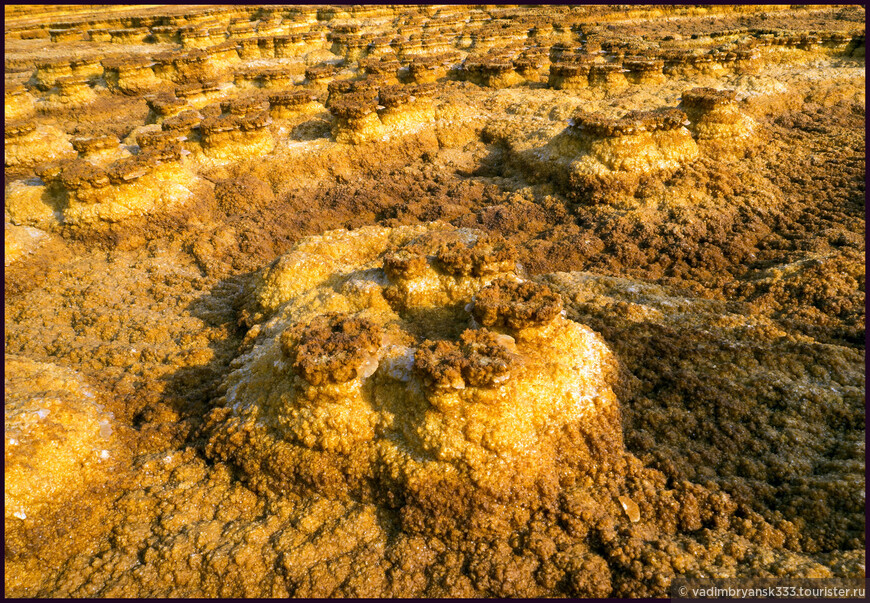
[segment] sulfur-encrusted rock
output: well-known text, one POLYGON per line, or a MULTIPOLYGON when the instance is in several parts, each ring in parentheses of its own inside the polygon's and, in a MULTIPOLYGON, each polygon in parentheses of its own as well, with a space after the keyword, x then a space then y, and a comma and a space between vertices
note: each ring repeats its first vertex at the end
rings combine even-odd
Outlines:
POLYGON ((625 70, 625 77, 630 83, 640 85, 648 85, 662 82, 666 79, 663 72, 664 64, 663 59, 629 56, 623 59, 622 65, 625 70))
POLYGON ((220 161, 237 160, 241 157, 255 157, 265 155, 272 151, 275 145, 275 141, 268 127, 271 120, 267 109, 244 115, 234 115, 230 114, 206 118, 200 125, 202 136, 203 153, 208 157, 220 161))
POLYGON ((608 172, 647 173, 654 171, 674 169, 698 156, 697 146, 685 126, 686 114, 674 109, 647 112, 639 111, 631 112, 618 119, 610 119, 580 111, 576 112, 572 118, 571 132, 577 137, 581 154, 572 170, 577 173, 600 174, 608 172))
POLYGON ((591 64, 559 62, 551 64, 549 73, 548 86, 555 89, 579 89, 588 87, 591 64))
POLYGON ((546 74, 546 69, 549 64, 549 59, 547 54, 543 48, 534 47, 525 51, 513 60, 514 69, 525 81, 533 83, 543 81, 546 74))
POLYGON ((366 89, 350 92, 330 99, 327 104, 327 108, 336 118, 336 122, 333 128, 333 136, 337 142, 356 144, 379 139, 383 134, 383 126, 377 112, 377 94, 375 89, 366 89))
POLYGON ((617 90, 623 88, 628 84, 622 64, 618 63, 594 63, 590 65, 589 78, 590 86, 603 87, 610 91, 617 90))
POLYGON ((272 117, 280 119, 284 119, 305 113, 313 112, 319 109, 322 110, 322 106, 317 100, 315 93, 309 90, 293 90, 270 94, 268 98, 272 117))
MULTIPOLYGON (((417 496, 437 482, 451 489, 470 485, 486 496, 520 505, 535 505, 537 485, 556 469, 555 437, 568 424, 586 439, 611 442, 599 450, 620 450, 618 403, 608 384, 616 365, 602 340, 589 329, 550 312, 560 303, 551 290, 538 286, 513 288, 505 282, 495 287, 513 302, 492 307, 497 320, 535 325, 518 331, 517 337, 475 325, 464 306, 493 279, 467 275, 478 263, 462 261, 458 274, 439 273, 411 258, 433 254, 450 238, 468 241, 466 248, 476 257, 474 241, 488 241, 482 233, 440 227, 433 229, 404 227, 396 229, 367 228, 355 233, 337 232, 310 238, 267 270, 254 295, 273 309, 261 317, 253 349, 236 361, 222 388, 225 411, 221 411, 208 446, 209 455, 236 463, 253 486, 280 491, 292 489, 291 473, 308 483, 318 477, 300 475, 315 467, 330 468, 329 496, 380 497, 386 488, 396 496, 417 496), (393 300, 383 303, 391 279, 420 282, 420 278, 440 277, 441 284, 419 293, 416 304, 393 300), (291 288, 278 287, 277 270, 291 288), (279 299, 268 290, 283 291, 279 299)), ((479 254, 505 269, 491 251, 479 254)), ((606 454, 595 462, 608 463, 606 454)))
POLYGON ((74 107, 84 105, 94 101, 96 97, 96 95, 90 84, 90 77, 81 75, 59 77, 56 81, 54 88, 46 101, 47 105, 53 108, 70 107, 74 107))
POLYGON ((152 69, 154 62, 148 58, 138 57, 123 57, 103 60, 104 76, 106 83, 110 90, 116 91, 126 94, 140 94, 158 86, 161 82, 152 69))
POLYGON ((606 202, 632 205, 631 199, 641 180, 660 179, 696 159, 699 153, 698 145, 686 127, 689 123, 685 114, 677 109, 660 109, 652 111, 633 111, 617 118, 578 109, 573 115, 567 128, 551 138, 542 146, 534 146, 517 152, 517 160, 524 172, 532 179, 559 183, 570 196, 584 203, 606 202))
POLYGON ((382 336, 380 326, 367 319, 338 313, 329 313, 315 317, 309 324, 297 324, 282 333, 280 340, 282 349, 292 365, 307 382, 315 386, 328 383, 343 383, 364 375, 367 369, 367 363, 380 346, 382 336))
POLYGON ((92 137, 76 137, 71 140, 73 148, 79 153, 79 157, 98 164, 105 164, 129 155, 128 151, 120 147, 120 142, 116 136, 108 135, 103 135, 92 137))
POLYGON ((476 321, 486 327, 504 327, 515 330, 544 326, 559 316, 563 308, 561 297, 547 286, 530 281, 518 281, 507 278, 500 278, 481 290, 474 298, 472 314, 476 321))
POLYGON ((718 90, 710 88, 696 88, 682 93, 682 107, 690 121, 690 129, 699 140, 713 140, 723 143, 730 143, 737 144, 752 136, 755 128, 754 120, 741 111, 739 103, 734 90, 718 90))
POLYGON ((65 134, 54 126, 39 126, 32 120, 26 119, 6 123, 4 132, 5 136, 5 146, 4 151, 5 163, 6 167, 32 167, 44 163, 55 161, 59 161, 76 157, 76 153, 65 134))
POLYGON ((323 65, 311 67, 305 70, 305 78, 307 83, 313 86, 325 86, 334 78, 338 71, 338 70, 333 64, 325 64, 323 65))
POLYGON ((69 60, 60 58, 56 59, 44 60, 37 63, 33 78, 33 81, 39 90, 46 91, 53 87, 59 77, 72 76, 73 72, 69 60))
POLYGON ((87 77, 92 79, 103 75, 103 68, 99 57, 95 56, 81 56, 70 61, 70 65, 73 75, 87 77))
POLYGON ((136 216, 176 210, 191 199, 193 195, 191 188, 197 180, 195 176, 179 164, 180 148, 167 145, 146 150, 135 156, 122 157, 104 167, 96 165, 84 159, 78 159, 54 169, 41 172, 41 176, 46 183, 46 194, 64 199, 62 216, 65 223, 80 226, 99 227, 108 223, 119 222, 136 216))
POLYGON ((17 226, 6 222, 4 226, 4 261, 6 268, 15 263, 26 260, 40 249, 50 238, 48 233, 39 229, 27 226, 17 226))
POLYGON ((242 97, 221 102, 221 108, 223 112, 232 115, 244 116, 256 113, 261 113, 269 110, 269 102, 259 97, 242 97))
POLYGON ((25 120, 31 117, 35 114, 36 109, 35 105, 36 99, 30 94, 25 86, 20 84, 5 87, 4 104, 4 115, 7 122, 12 121, 25 120))
POLYGON ((431 126, 435 120, 435 110, 430 100, 431 92, 429 88, 430 84, 419 84, 408 86, 381 86, 378 91, 378 101, 382 108, 378 113, 380 119, 389 135, 400 135, 405 134, 425 126, 431 126))
POLYGON ((117 454, 116 438, 113 434, 114 418, 100 403, 95 392, 82 376, 73 371, 54 364, 35 362, 21 357, 6 355, 4 364, 5 386, 4 430, 5 434, 4 501, 6 522, 34 520, 48 507, 61 505, 84 492, 88 486, 108 478, 108 470, 117 454))
POLYGON ((224 86, 217 80, 213 79, 206 79, 193 81, 176 87, 175 92, 176 97, 184 100, 195 108, 199 108, 222 96, 224 86))
POLYGON ((147 119, 147 123, 161 123, 164 119, 175 116, 184 111, 192 109, 191 105, 184 99, 177 98, 173 95, 165 94, 146 97, 146 102, 149 108, 149 115, 147 119))
POLYGON ((443 78, 447 75, 448 67, 443 64, 437 57, 430 56, 428 57, 420 57, 416 58, 409 64, 408 69, 409 75, 412 81, 418 84, 435 82, 443 78))

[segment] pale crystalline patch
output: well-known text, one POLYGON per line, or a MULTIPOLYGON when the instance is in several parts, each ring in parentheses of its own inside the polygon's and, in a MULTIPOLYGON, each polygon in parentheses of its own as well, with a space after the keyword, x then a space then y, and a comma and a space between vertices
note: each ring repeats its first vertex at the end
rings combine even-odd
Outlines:
POLYGON ((359 375, 361 379, 365 379, 369 377, 374 374, 377 370, 379 366, 379 362, 377 356, 369 356, 363 363, 358 370, 359 375))
POLYGON ((640 511, 638 505, 632 500, 626 496, 619 496, 618 498, 627 516, 632 523, 637 523, 640 519, 640 511))
MULTIPOLYGON (((41 230, 27 226, 17 226, 6 222, 4 230, 4 235, 5 265, 8 266, 27 257, 37 252, 41 246, 49 240, 49 235, 45 232, 41 230)), ((38 201, 41 207, 47 208, 47 206, 38 201)))
POLYGON ((436 275, 425 275, 424 276, 409 280, 403 282, 403 286, 408 294, 422 294, 437 289, 440 283, 436 275))
POLYGON ((386 348, 381 363, 387 376, 391 378, 402 382, 406 382, 410 381, 413 374, 413 366, 415 349, 406 347, 407 346, 391 345, 386 348))

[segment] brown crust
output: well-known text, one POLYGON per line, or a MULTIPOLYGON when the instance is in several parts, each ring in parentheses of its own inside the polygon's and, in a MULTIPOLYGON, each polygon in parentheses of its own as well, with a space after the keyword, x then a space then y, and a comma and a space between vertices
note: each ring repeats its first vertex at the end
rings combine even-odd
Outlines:
POLYGON ((269 102, 260 98, 252 97, 234 99, 221 102, 221 107, 222 111, 229 114, 242 116, 259 113, 269 109, 269 102))
POLYGON ((154 166, 154 161, 150 155, 142 155, 121 159, 111 164, 106 170, 110 181, 114 184, 122 184, 128 182, 134 181, 150 172, 154 166))
POLYGON ((682 98, 683 106, 690 109, 709 110, 734 103, 736 99, 736 91, 732 90, 718 90, 706 87, 697 87, 683 93, 682 98))
POLYGON ((515 247, 500 235, 494 234, 488 234, 478 237, 476 241, 470 245, 458 240, 444 243, 438 249, 435 256, 438 267, 447 273, 460 276, 482 276, 515 270, 517 253, 515 247))
POLYGON ((314 95, 311 91, 305 90, 295 90, 291 91, 287 91, 271 94, 269 97, 269 102, 271 106, 293 107, 304 105, 314 100, 314 95))
POLYGON ((541 326, 550 322, 563 310, 562 297, 548 286, 530 281, 517 282, 507 278, 500 278, 481 290, 475 297, 472 314, 477 322, 485 326, 505 326, 516 329, 541 326))
POLYGON ((75 160, 66 165, 60 175, 61 184, 68 190, 72 190, 85 187, 99 188, 109 185, 109 178, 105 170, 96 166, 85 160, 75 160))
POLYGON ((430 82, 428 83, 420 83, 407 86, 408 92, 418 99, 433 97, 438 88, 435 83, 430 82))
POLYGON ((171 131, 176 132, 186 131, 199 125, 202 120, 200 114, 193 110, 186 110, 175 116, 165 119, 162 123, 162 129, 167 132, 171 131))
POLYGON ((386 86, 379 89, 379 100, 380 104, 388 108, 397 107, 409 103, 411 100, 412 93, 407 87, 399 85, 397 86, 386 86))
POLYGON ((338 118, 351 119, 358 119, 375 111, 377 107, 377 97, 365 91, 356 91, 330 100, 329 99, 328 106, 329 111, 338 118))
POLYGON ((572 117, 571 126, 575 131, 581 131, 587 135, 604 138, 636 134, 642 132, 650 132, 660 130, 670 130, 680 128, 688 118, 685 113, 677 109, 662 109, 650 111, 632 111, 620 118, 610 118, 594 113, 589 113, 581 109, 575 112, 572 117))
POLYGON ((399 252, 386 255, 383 259, 384 270, 386 274, 391 281, 405 280, 414 278, 423 274, 428 264, 426 256, 422 254, 410 252, 399 252))
POLYGON ((257 113, 253 113, 242 116, 239 117, 238 122, 241 130, 246 131, 259 130, 264 128, 268 125, 270 118, 268 110, 264 110, 257 113))
POLYGON ((334 65, 328 64, 324 65, 320 65, 308 68, 305 71, 305 78, 310 81, 332 76, 339 70, 334 65))
POLYGON ((83 137, 73 138, 71 141, 72 146, 77 152, 82 153, 111 149, 115 148, 119 146, 119 141, 117 137, 112 135, 102 135, 93 137, 83 137))
POLYGON ((664 61, 660 59, 643 57, 625 57, 623 60, 623 68, 632 72, 645 72, 662 71, 664 65, 664 61))
POLYGON ((475 330, 467 329, 461 336, 459 343, 440 340, 438 341, 425 340, 415 352, 414 369, 415 374, 422 379, 427 386, 439 388, 461 388, 466 385, 474 387, 491 387, 505 380, 519 364, 519 358, 506 347, 500 336, 485 329, 475 330))
POLYGON ((550 68, 550 73, 552 76, 563 77, 569 77, 584 76, 589 74, 590 68, 590 64, 583 64, 563 62, 559 62, 557 63, 553 63, 550 68))
POLYGON ((207 136, 221 132, 225 132, 239 130, 240 126, 238 118, 234 116, 227 115, 225 116, 214 116, 206 118, 200 124, 200 128, 203 134, 207 136))
POLYGON ((297 324, 284 331, 280 337, 280 344, 284 353, 291 361, 295 370, 309 383, 316 386, 331 383, 341 383, 349 381, 357 377, 363 364, 376 353, 380 346, 382 333, 380 326, 365 318, 341 313, 329 313, 316 317, 307 324, 297 324))
POLYGON ((241 212, 256 207, 263 206, 275 200, 274 193, 267 183, 250 174, 245 173, 235 178, 223 180, 216 183, 214 192, 219 208, 228 213, 241 212))

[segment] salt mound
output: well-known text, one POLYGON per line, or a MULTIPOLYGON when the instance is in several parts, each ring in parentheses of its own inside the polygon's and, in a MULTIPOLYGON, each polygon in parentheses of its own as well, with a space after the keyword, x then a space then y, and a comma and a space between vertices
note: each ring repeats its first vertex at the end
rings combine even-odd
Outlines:
POLYGON ((464 484, 495 498, 525 504, 537 496, 541 484, 557 479, 560 449, 566 428, 588 444, 598 442, 595 464, 622 453, 619 405, 610 385, 617 367, 602 338, 588 328, 563 317, 560 297, 547 287, 522 279, 507 242, 473 230, 440 227, 365 228, 355 232, 337 231, 306 239, 259 275, 251 292, 249 351, 232 363, 235 369, 223 382, 223 406, 213 413, 209 455, 237 463, 252 485, 280 492, 308 482, 328 496, 403 497, 464 484), (356 253, 345 255, 350 245, 356 253))

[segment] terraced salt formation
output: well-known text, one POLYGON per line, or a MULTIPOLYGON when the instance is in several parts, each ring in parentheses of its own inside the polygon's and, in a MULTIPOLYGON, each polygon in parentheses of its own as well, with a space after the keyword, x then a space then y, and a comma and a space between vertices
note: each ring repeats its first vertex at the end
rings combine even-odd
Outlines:
POLYGON ((5 7, 6 595, 18 596, 666 596, 679 578, 864 578, 864 9, 860 7, 494 7, 430 6, 34 7, 5 7))

